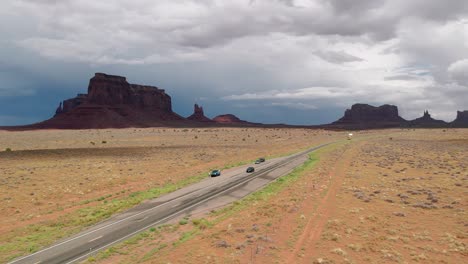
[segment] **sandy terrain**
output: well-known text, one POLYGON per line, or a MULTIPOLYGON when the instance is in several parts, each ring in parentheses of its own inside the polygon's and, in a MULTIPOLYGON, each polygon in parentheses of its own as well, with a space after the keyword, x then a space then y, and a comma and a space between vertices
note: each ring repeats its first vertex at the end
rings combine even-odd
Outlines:
POLYGON ((0 260, 24 252, 18 245, 31 252, 61 236, 76 232, 82 227, 92 223, 96 217, 107 217, 99 215, 101 209, 87 210, 113 204, 114 200, 131 198, 134 193, 177 183, 194 175, 206 174, 210 169, 223 167, 253 160, 261 156, 269 157, 288 154, 318 144, 344 138, 344 133, 318 130, 294 129, 215 128, 203 129, 187 129, 151 128, 144 129, 87 130, 69 131, 52 130, 38 131, 12 132, 0 131, 0 216, 0 244, 7 243, 0 247, 0 260), (58 227, 64 233, 51 238, 40 237, 57 231, 58 227))
POLYGON ((319 151, 320 161, 301 172, 299 177, 285 183, 275 183, 280 187, 267 190, 262 193, 200 219, 186 219, 172 225, 154 229, 109 250, 90 260, 102 263, 464 263, 468 261, 467 241, 467 228, 468 130, 388 130, 384 132, 375 131, 365 138, 356 139, 319 151))
POLYGON ((363 263, 462 263, 468 261, 468 251, 466 247, 468 240, 467 190, 468 184, 468 130, 458 130, 450 133, 443 130, 422 130, 363 143, 343 174, 344 179, 335 204, 319 240, 309 240, 309 246, 314 249, 305 254, 305 259, 328 259, 338 263, 344 262, 363 263))

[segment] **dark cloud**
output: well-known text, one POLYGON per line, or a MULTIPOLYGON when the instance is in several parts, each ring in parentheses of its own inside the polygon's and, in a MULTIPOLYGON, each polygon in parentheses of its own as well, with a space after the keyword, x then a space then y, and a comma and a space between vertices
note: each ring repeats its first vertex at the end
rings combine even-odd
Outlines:
POLYGON ((406 81, 419 80, 420 78, 419 76, 409 75, 392 75, 394 76, 390 76, 384 77, 384 80, 388 81, 392 81, 399 80, 406 81))
POLYGON ((386 0, 329 0, 328 3, 332 6, 336 13, 340 14, 349 15, 358 15, 383 6, 386 0))
POLYGON ((363 59, 352 55, 347 53, 343 51, 336 52, 334 51, 316 51, 314 54, 326 61, 333 63, 344 63, 349 62, 362 61, 363 59))
MULTIPOLYGON (((33 98, 48 92, 50 102, 86 90, 87 81, 94 72, 101 71, 128 76, 134 82, 153 84, 165 88, 173 97, 175 109, 185 115, 189 114, 194 101, 207 102, 210 113, 232 112, 242 114, 254 113, 251 118, 255 121, 309 123, 319 122, 298 113, 304 111, 325 114, 319 119, 332 121, 343 109, 356 102, 399 104, 406 118, 416 117, 425 109, 434 109, 433 115, 448 120, 453 118, 456 110, 467 108, 468 6, 466 0, 314 0, 271 0, 219 1, 208 0, 154 1, 143 0, 127 1, 18 0, 5 2, 0 9, 0 100, 18 100, 16 105, 0 105, 0 122, 7 123, 14 117, 23 118, 13 110, 24 101, 39 107, 40 103, 33 98), (275 114, 271 118, 261 107, 275 114), (291 118, 278 114, 281 109, 286 115, 291 114, 291 118)), ((46 109, 40 117, 52 114, 55 104, 46 109)))

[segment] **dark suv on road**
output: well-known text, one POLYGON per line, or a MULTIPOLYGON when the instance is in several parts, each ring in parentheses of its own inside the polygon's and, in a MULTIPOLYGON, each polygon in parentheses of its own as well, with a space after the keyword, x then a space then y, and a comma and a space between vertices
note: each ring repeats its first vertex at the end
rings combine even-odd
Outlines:
POLYGON ((221 171, 219 170, 215 170, 211 171, 209 175, 212 177, 216 177, 221 175, 221 171))
POLYGON ((255 168, 253 167, 248 167, 246 171, 247 173, 251 173, 255 171, 255 168))
POLYGON ((259 164, 263 162, 265 162, 265 158, 258 158, 255 162, 255 164, 259 164))

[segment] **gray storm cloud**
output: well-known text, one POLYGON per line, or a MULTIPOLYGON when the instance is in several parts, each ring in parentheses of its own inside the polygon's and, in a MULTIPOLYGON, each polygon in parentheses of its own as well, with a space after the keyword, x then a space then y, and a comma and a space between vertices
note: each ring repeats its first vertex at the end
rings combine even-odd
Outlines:
MULTIPOLYGON (((40 71, 50 62, 79 64, 92 68, 109 68, 126 69, 138 76, 145 74, 145 79, 151 79, 152 71, 172 73, 160 77, 165 84, 183 78, 185 83, 198 84, 197 89, 181 88, 177 92, 194 98, 207 97, 211 100, 246 102, 261 101, 270 107, 279 107, 283 109, 320 111, 323 107, 344 107, 357 102, 398 104, 406 118, 416 117, 425 109, 430 109, 435 117, 447 120, 453 119, 455 111, 468 108, 468 3, 464 0, 316 0, 263 0, 229 1, 207 0, 158 1, 142 0, 129 1, 53 0, 19 0, 3 2, 0 11, 0 35, 5 36, 1 41, 2 67, 8 67, 15 56, 30 56, 31 60, 40 60, 39 66, 25 66, 31 71, 40 71), (145 67, 146 71, 140 74, 133 67, 145 67)), ((28 94, 34 94, 33 87, 24 86, 18 74, 4 73, 0 75, 0 96, 25 96, 17 87, 23 87, 28 94)), ((25 61, 15 63, 15 67, 22 67, 25 61)), ((66 73, 58 72, 58 76, 68 77, 66 73)))

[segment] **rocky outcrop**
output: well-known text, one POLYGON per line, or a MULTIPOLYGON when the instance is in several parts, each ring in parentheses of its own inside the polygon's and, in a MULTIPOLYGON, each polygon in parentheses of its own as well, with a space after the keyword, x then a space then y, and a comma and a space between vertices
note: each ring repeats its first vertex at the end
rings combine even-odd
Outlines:
POLYGON ((409 127, 419 127, 430 128, 445 127, 448 125, 445 121, 433 119, 427 110, 425 110, 423 115, 422 117, 412 120, 407 123, 409 127))
POLYGON ((259 123, 254 123, 239 119, 238 117, 232 114, 222 114, 224 115, 219 115, 212 119, 215 123, 230 126, 241 126, 239 127, 246 126, 255 126, 253 127, 260 126, 264 126, 262 127, 269 126, 280 126, 280 124, 276 125, 266 125, 259 123))
POLYGON ((94 77, 91 79, 88 88, 87 102, 91 104, 104 105, 111 105, 115 106, 124 105, 137 109, 156 109, 168 112, 172 112, 171 100, 170 96, 165 93, 165 91, 154 86, 150 86, 131 84, 127 82, 125 77, 109 75, 101 73, 96 73, 94 77))
POLYGON ((213 119, 214 122, 225 124, 234 124, 249 123, 249 122, 239 119, 238 117, 232 114, 226 114, 222 115, 219 115, 214 118, 213 119))
POLYGON ((457 111, 457 116, 455 120, 450 123, 450 126, 454 127, 467 128, 468 126, 468 111, 466 110, 464 111, 457 111))
POLYGON ((87 94, 78 94, 77 97, 63 101, 57 109, 54 117, 41 123, 32 125, 38 128, 70 128, 75 129, 82 128, 143 127, 164 125, 168 122, 186 120, 172 111, 171 97, 163 90, 153 86, 130 84, 127 82, 125 77, 97 73, 90 80, 87 94))
MULTIPOLYGON (((192 127, 230 126, 239 127, 301 127, 281 124, 266 125, 244 121, 231 114, 226 114, 217 116, 211 120, 204 115, 203 108, 195 103, 194 108, 194 113, 186 119, 173 112, 171 98, 164 90, 154 86, 132 84, 128 83, 126 77, 97 73, 90 80, 87 94, 79 94, 75 97, 64 101, 60 103, 51 119, 36 124, 14 127, 0 127, 0 129, 17 130, 23 130, 49 128, 70 129, 107 128, 145 127, 163 126, 192 127)), ((448 124, 441 120, 434 120, 427 110, 423 116, 411 121, 407 121, 399 116, 398 109, 395 105, 384 105, 377 107, 366 104, 356 104, 346 110, 343 117, 331 124, 318 126, 302 126, 309 127, 332 129, 364 129, 406 127, 468 127, 468 111, 458 111, 456 120, 448 124)))
POLYGON ((87 94, 79 94, 74 98, 69 99, 62 101, 64 102, 60 102, 58 107, 56 110, 54 117, 71 111, 80 105, 86 102, 87 96, 87 94))
POLYGON ((398 108, 393 105, 384 105, 377 107, 366 104, 354 104, 351 108, 346 110, 344 116, 335 122, 334 122, 328 126, 350 129, 357 129, 380 128, 399 127, 407 122, 407 121, 400 117, 398 113, 398 108))
POLYGON ((197 104, 195 104, 194 107, 194 113, 190 116, 186 118, 189 120, 201 122, 214 122, 214 121, 205 116, 204 113, 203 107, 202 107, 197 104))
POLYGON ((56 116, 63 113, 63 111, 62 102, 60 102, 58 107, 57 108, 55 112, 55 115, 53 116, 56 116))

